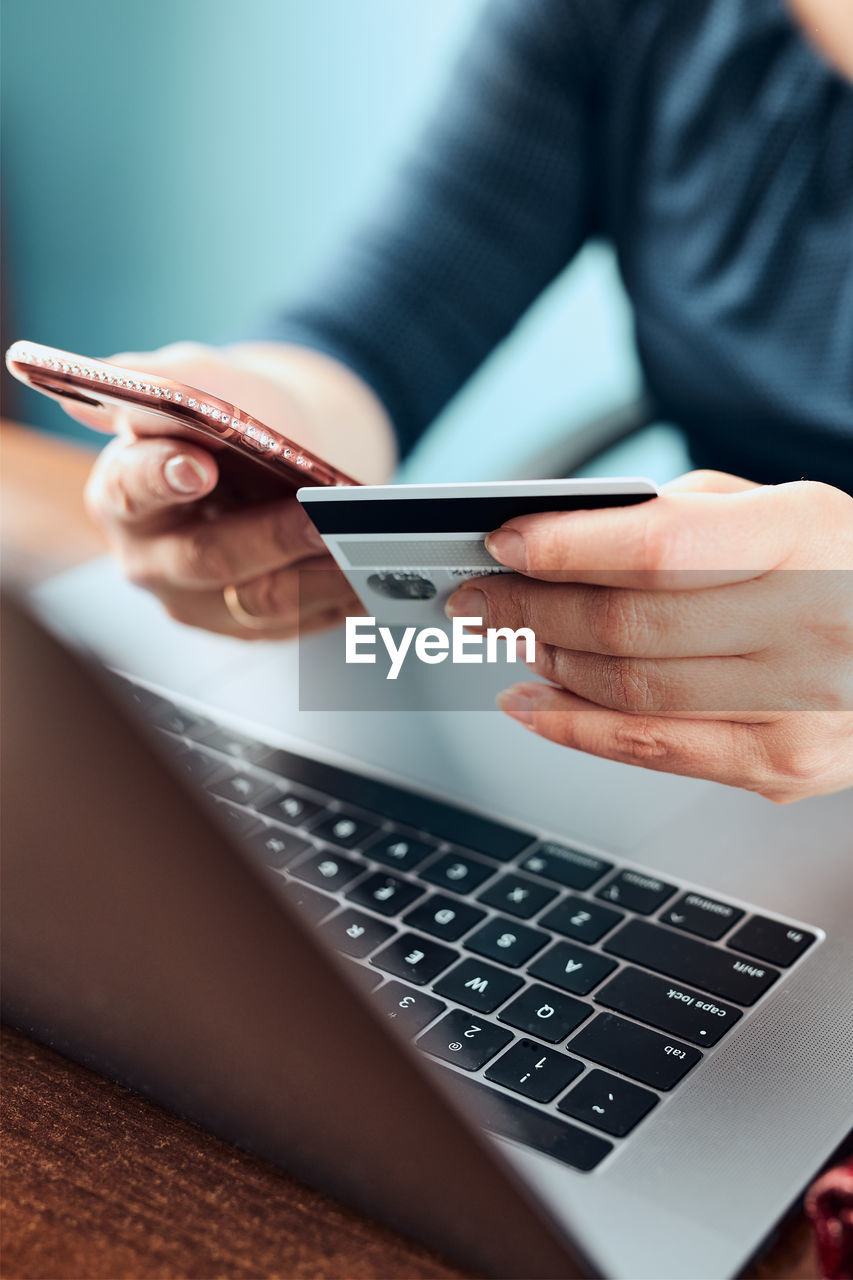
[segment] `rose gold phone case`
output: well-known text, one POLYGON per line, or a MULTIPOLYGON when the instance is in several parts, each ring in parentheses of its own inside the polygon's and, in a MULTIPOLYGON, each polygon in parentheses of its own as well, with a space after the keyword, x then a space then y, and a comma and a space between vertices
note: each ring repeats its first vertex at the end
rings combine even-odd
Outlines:
POLYGON ((180 428, 179 432, 163 427, 163 434, 175 434, 198 439, 200 443, 229 448, 262 464, 291 489, 304 485, 330 486, 352 486, 360 483, 309 451, 223 399, 169 379, 142 374, 102 361, 95 361, 53 348, 18 340, 6 351, 6 364, 12 375, 25 384, 58 400, 69 399, 96 407, 111 404, 151 413, 180 428))

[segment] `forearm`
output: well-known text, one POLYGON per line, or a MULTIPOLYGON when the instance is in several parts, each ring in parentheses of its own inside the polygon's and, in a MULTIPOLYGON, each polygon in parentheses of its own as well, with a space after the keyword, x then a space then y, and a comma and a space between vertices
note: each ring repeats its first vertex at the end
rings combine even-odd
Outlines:
POLYGON ((312 448, 355 477, 369 483, 381 483, 389 478, 397 460, 397 445, 390 418, 379 398, 363 380, 344 364, 321 352, 291 344, 271 342, 249 342, 227 347, 225 354, 246 369, 252 370, 281 385, 305 415, 312 428, 312 448))
POLYGON ((321 452, 360 479, 382 480, 391 472, 398 444, 405 452, 569 260, 592 229, 590 77, 610 25, 589 24, 586 0, 497 0, 486 12, 435 116, 400 167, 373 214, 302 297, 293 300, 266 332, 266 340, 228 349, 226 356, 282 385, 307 416, 321 452))

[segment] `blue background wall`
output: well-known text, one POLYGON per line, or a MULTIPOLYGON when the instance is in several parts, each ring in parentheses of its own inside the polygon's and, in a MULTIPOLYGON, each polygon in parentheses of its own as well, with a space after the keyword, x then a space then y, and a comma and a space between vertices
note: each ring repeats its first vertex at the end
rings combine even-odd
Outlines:
MULTIPOLYGON (((4 262, 8 340, 22 336, 93 355, 152 347, 183 337, 212 342, 238 337, 303 281, 376 193, 385 170, 433 103, 484 0, 3 0, 4 262)), ((630 397, 639 385, 626 308, 609 252, 591 245, 450 407, 419 452, 413 476, 450 478, 498 476, 506 468, 516 433, 523 430, 532 452, 588 417, 630 397)), ((83 435, 55 406, 25 391, 12 410, 39 426, 83 435)), ((676 469, 665 437, 662 452, 645 452, 643 470, 661 475, 676 469)))

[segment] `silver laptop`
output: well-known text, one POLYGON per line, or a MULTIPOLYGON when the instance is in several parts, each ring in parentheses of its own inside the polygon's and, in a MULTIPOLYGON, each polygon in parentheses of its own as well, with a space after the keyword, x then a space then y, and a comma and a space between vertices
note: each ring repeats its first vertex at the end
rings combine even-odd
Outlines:
MULTIPOLYGON (((25 1027, 467 1262, 495 1274, 702 1277, 737 1274, 849 1130, 853 1117, 853 792, 779 808, 746 793, 589 759, 533 738, 494 712, 412 709, 404 713, 300 710, 296 647, 242 644, 186 632, 159 616, 156 606, 97 564, 50 588, 40 603, 57 626, 129 676, 117 694, 182 781, 168 803, 153 759, 140 778, 140 742, 76 676, 77 702, 50 718, 73 667, 49 680, 38 676, 39 643, 27 642, 13 736, 30 723, 30 767, 58 742, 69 752, 88 722, 101 770, 72 769, 74 786, 40 778, 30 789, 50 797, 50 818, 20 803, 10 843, 13 877, 11 957, 7 955, 7 1010, 25 1027), (209 835, 206 867, 193 797, 200 796, 234 849, 209 835), (54 886, 58 823, 78 850, 54 886), (78 974, 68 952, 84 956, 78 974)), ((334 636, 309 640, 311 664, 333 668, 334 636)), ((41 662, 56 665, 46 638, 41 662)))

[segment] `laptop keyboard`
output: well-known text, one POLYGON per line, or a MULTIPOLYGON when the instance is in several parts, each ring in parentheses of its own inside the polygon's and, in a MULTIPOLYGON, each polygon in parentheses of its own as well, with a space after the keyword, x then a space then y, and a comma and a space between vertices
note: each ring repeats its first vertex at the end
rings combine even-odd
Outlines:
POLYGON ((135 685, 127 685, 133 702, 170 740, 177 769, 209 792, 223 823, 266 868, 290 902, 313 922, 397 1029, 452 1072, 454 1087, 486 1127, 589 1173, 661 1103, 812 944, 816 934, 592 854, 380 781, 255 742, 135 685))

